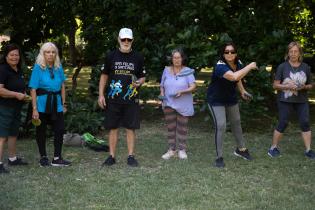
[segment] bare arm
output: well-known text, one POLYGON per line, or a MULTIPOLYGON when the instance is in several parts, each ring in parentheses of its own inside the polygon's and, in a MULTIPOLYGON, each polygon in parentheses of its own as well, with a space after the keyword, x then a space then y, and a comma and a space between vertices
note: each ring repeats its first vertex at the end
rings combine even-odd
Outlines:
POLYGON ((182 94, 189 93, 193 92, 196 88, 196 83, 191 83, 193 84, 189 84, 189 87, 187 89, 179 91, 176 95, 175 97, 178 97, 182 95, 182 94))
POLYGON ((107 106, 106 105, 104 94, 104 90, 108 80, 108 75, 104 74, 101 74, 99 84, 99 93, 98 102, 99 106, 103 109, 107 106))
POLYGON ((11 91, 5 88, 4 89, 4 84, 0 84, 0 96, 4 98, 15 98, 19 100, 24 100, 24 99, 26 95, 24 93, 14 92, 16 91, 11 91))
POLYGON ((63 82, 61 89, 62 104, 63 108, 63 109, 64 114, 67 110, 66 103, 66 94, 65 85, 63 82))
POLYGON ((133 83, 134 88, 135 87, 139 87, 143 84, 145 83, 145 77, 144 77, 137 79, 137 81, 133 83))
POLYGON ((280 91, 289 90, 293 91, 297 90, 297 85, 292 81, 285 84, 281 84, 281 81, 279 80, 274 80, 273 84, 273 88, 276 90, 282 90, 280 91))
POLYGON ((257 69, 257 67, 256 62, 253 62, 251 63, 243 68, 243 69, 240 70, 235 72, 231 71, 226 72, 226 73, 222 76, 226 79, 230 81, 238 81, 240 80, 248 74, 251 70, 256 69, 257 69))
POLYGON ((243 85, 241 79, 237 84, 238 89, 241 94, 242 95, 245 91, 246 93, 246 91, 243 85))
POLYGON ((165 92, 164 87, 160 86, 160 96, 164 96, 165 92))
POLYGON ((241 80, 237 83, 237 86, 241 95, 241 96, 243 99, 248 101, 252 99, 251 93, 250 95, 245 89, 241 80))
POLYGON ((31 89, 30 93, 32 98, 32 105, 33 109, 32 116, 33 119, 37 119, 39 118, 39 114, 37 108, 37 98, 36 89, 31 89))

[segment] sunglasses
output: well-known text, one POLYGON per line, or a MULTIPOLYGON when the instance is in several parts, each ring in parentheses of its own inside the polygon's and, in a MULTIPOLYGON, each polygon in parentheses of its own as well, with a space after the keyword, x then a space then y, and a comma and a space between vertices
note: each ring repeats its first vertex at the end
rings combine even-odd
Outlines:
POLYGON ((132 39, 126 38, 120 39, 121 42, 127 42, 125 41, 129 42, 132 42, 132 39))
POLYGON ((224 51, 224 54, 236 54, 236 52, 234 51, 224 51))

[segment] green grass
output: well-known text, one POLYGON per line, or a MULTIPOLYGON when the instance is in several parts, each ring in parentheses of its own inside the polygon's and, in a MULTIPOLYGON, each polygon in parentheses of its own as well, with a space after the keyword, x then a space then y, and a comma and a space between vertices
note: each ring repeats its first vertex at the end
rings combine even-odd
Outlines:
MULTIPOLYGON (((138 138, 136 149, 140 167, 136 168, 126 167, 126 145, 123 131, 121 131, 117 154, 117 164, 110 168, 100 166, 108 153, 96 153, 86 148, 64 147, 64 157, 72 161, 73 166, 65 168, 42 168, 38 166, 38 151, 34 140, 27 139, 18 141, 18 151, 31 163, 27 167, 10 167, 11 173, 7 175, 0 175, 0 209, 111 209, 236 209, 314 209, 315 201, 314 184, 315 180, 314 171, 315 161, 308 160, 303 155, 303 144, 297 127, 293 125, 289 127, 281 144, 282 157, 272 160, 266 153, 271 141, 272 130, 261 125, 263 132, 245 132, 244 136, 247 141, 247 145, 254 157, 253 161, 249 162, 238 158, 232 154, 235 143, 231 133, 227 132, 224 144, 224 155, 226 166, 223 170, 213 167, 214 154, 213 131, 209 122, 202 121, 203 116, 194 117, 190 123, 188 146, 188 160, 183 161, 176 159, 165 161, 160 158, 167 148, 164 123, 161 114, 155 114, 154 119, 142 121, 142 127, 137 133, 138 138)), ((52 154, 53 143, 48 143, 49 154, 52 154)), ((244 131, 248 130, 245 122, 244 131)))

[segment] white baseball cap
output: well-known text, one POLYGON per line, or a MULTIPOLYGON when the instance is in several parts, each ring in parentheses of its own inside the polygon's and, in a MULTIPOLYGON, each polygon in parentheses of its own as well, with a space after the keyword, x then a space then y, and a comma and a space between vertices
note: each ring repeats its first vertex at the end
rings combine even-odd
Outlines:
POLYGON ((131 29, 129 28, 121 28, 119 34, 119 38, 122 39, 126 38, 131 39, 133 39, 133 33, 131 29))

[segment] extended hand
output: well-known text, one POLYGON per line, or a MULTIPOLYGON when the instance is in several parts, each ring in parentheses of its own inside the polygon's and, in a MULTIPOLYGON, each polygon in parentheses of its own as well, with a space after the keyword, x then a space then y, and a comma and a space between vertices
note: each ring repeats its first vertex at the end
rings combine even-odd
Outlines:
POLYGON ((20 93, 16 93, 16 98, 19 100, 24 100, 24 99, 26 96, 26 94, 20 93))

